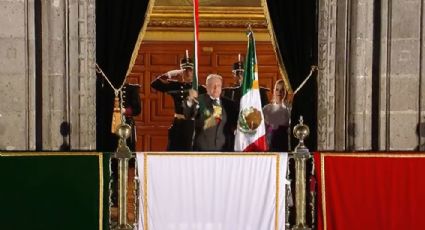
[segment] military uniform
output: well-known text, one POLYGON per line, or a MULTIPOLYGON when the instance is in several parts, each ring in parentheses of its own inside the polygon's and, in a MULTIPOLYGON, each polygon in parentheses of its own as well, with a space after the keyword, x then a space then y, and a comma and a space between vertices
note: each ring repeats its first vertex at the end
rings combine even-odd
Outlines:
MULTIPOLYGON (((161 92, 169 94, 172 98, 174 103, 174 119, 172 124, 168 131, 168 140, 167 151, 188 151, 192 150, 193 141, 194 125, 194 120, 186 118, 183 114, 183 104, 188 96, 190 88, 192 89, 192 82, 180 82, 176 80, 172 79, 166 79, 166 73, 156 78, 151 84, 152 88, 161 92)), ((190 59, 186 58, 181 61, 182 63, 181 67, 184 68, 193 66, 190 59)), ((203 94, 207 92, 204 86, 199 85, 198 90, 199 94, 203 94)))
POLYGON ((130 125, 132 129, 132 134, 128 140, 127 139, 127 144, 130 149, 130 150, 135 151, 137 138, 136 133, 136 129, 135 122, 133 117, 138 116, 141 112, 141 102, 139 94, 140 85, 136 84, 125 84, 122 89, 123 107, 125 108, 125 112, 124 112, 126 123, 130 125))
MULTIPOLYGON (((235 102, 239 104, 242 96, 242 91, 241 86, 235 86, 233 87, 227 87, 222 89, 222 96, 235 102)), ((269 104, 269 101, 267 93, 268 93, 269 89, 262 87, 260 87, 260 94, 262 106, 269 104)))
MULTIPOLYGON (((242 92, 241 85, 238 83, 231 87, 227 87, 222 89, 222 96, 229 99, 234 101, 235 103, 239 104, 242 96, 242 92)), ((267 93, 268 93, 269 89, 262 87, 260 87, 260 94, 262 106, 269 104, 269 101, 267 93)), ((243 62, 239 61, 235 63, 234 62, 232 71, 235 76, 238 72, 242 72, 242 74, 244 70, 243 67, 243 62)))

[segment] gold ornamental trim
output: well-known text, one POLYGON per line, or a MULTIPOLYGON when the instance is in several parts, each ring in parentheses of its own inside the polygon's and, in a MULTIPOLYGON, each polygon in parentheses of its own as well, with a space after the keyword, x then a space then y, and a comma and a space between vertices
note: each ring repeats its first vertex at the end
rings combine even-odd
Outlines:
POLYGON ((327 228, 327 218, 326 205, 326 201, 325 178, 325 162, 324 157, 325 159, 325 154, 321 154, 321 160, 320 162, 321 166, 320 171, 321 169, 321 182, 322 204, 323 220, 324 230, 328 229, 327 228))
POLYGON ((104 179, 103 170, 103 156, 100 152, 98 156, 99 168, 99 230, 103 230, 103 198, 104 200, 103 194, 104 182, 103 177, 104 179))
POLYGON ((282 54, 281 56, 279 45, 278 45, 276 36, 272 22, 268 9, 267 1, 265 0, 261 0, 261 3, 266 20, 266 23, 270 37, 272 43, 275 56, 278 63, 279 70, 281 77, 285 83, 285 87, 289 94, 293 93, 292 87, 289 80, 289 77, 286 70, 285 64, 283 61, 282 54))
POLYGON ((259 154, 250 153, 236 152, 207 152, 197 153, 177 152, 151 152, 147 153, 143 153, 148 155, 149 156, 186 156, 201 157, 199 156, 206 157, 215 157, 219 156, 234 157, 242 157, 253 156, 266 157, 275 156, 279 155, 279 153, 267 152, 259 154))
POLYGON ((399 152, 395 152, 381 153, 383 154, 377 153, 331 153, 327 152, 329 153, 321 153, 322 156, 331 157, 344 157, 349 158, 347 157, 356 158, 406 158, 423 158, 425 157, 425 153, 423 152, 412 153, 412 152, 407 153, 399 152))
POLYGON ((125 78, 125 81, 127 77, 131 72, 132 70, 136 60, 138 56, 138 52, 140 48, 142 42, 147 29, 148 23, 149 23, 152 12, 155 2, 155 0, 149 0, 149 1, 145 14, 143 25, 140 31, 139 32, 137 40, 133 50, 132 54, 127 70, 125 78))
MULTIPOLYGON (((246 28, 249 24, 254 28, 259 28, 267 29, 267 25, 262 7, 238 7, 234 9, 230 9, 229 7, 199 7, 199 23, 200 31, 210 31, 211 29, 215 30, 221 28, 246 28)), ((148 25, 148 31, 164 30, 164 27, 168 29, 179 28, 180 30, 184 29, 192 31, 193 29, 193 10, 192 6, 154 6, 150 18, 148 25)))
MULTIPOLYGON (((262 7, 239 7, 232 9, 231 7, 201 6, 199 8, 199 16, 200 20, 207 18, 222 18, 220 19, 236 18, 265 19, 262 7)), ((162 18, 160 17, 167 18, 171 17, 174 18, 189 18, 193 20, 193 6, 154 6, 151 16, 151 19, 162 18)))
POLYGON ((101 156, 102 154, 103 153, 95 152, 0 152, 0 157, 13 157, 32 156, 101 156))
MULTIPOLYGON (((252 28, 256 29, 267 29, 267 24, 264 20, 258 21, 252 21, 232 19, 222 20, 216 18, 206 21, 199 21, 199 30, 202 31, 220 30, 226 28, 242 28, 246 29, 250 24, 252 28)), ((193 30, 193 21, 182 19, 176 18, 172 20, 169 18, 161 20, 154 20, 150 21, 148 31, 154 31, 161 30, 159 31, 168 30, 183 30, 183 29, 188 31, 193 30)))
MULTIPOLYGON (((280 191, 280 154, 277 154, 276 161, 276 192, 275 211, 275 229, 278 230, 279 228, 279 207, 280 201, 279 203, 280 191)), ((286 199, 286 197, 283 197, 283 199, 286 199)))
MULTIPOLYGON (((237 42, 246 42, 246 36, 245 34, 246 28, 212 28, 208 30, 204 29, 200 29, 199 37, 200 41, 237 42)), ((158 28, 158 30, 152 31, 147 31, 144 38, 144 42, 153 41, 162 41, 167 42, 172 41, 176 41, 180 42, 184 41, 189 42, 193 42, 193 31, 191 31, 187 28, 180 28, 175 27, 171 28, 158 28)), ((268 31, 265 29, 257 29, 255 34, 257 43, 260 42, 270 42, 270 37, 268 31)))
POLYGON ((147 230, 148 230, 148 191, 148 183, 147 179, 148 171, 148 153, 144 153, 144 171, 143 186, 144 190, 143 191, 143 196, 144 218, 144 229, 147 230))

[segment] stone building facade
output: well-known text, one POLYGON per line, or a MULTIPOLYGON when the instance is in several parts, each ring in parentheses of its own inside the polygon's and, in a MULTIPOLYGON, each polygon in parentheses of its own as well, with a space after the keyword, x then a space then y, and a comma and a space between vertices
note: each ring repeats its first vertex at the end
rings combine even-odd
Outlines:
MULTIPOLYGON (((424 12, 423 2, 418 0, 393 1, 367 0, 318 0, 318 61, 320 70, 318 76, 318 119, 318 150, 358 151, 381 150, 424 150, 425 134, 425 104, 424 12)), ((0 0, 0 150, 94 150, 96 145, 95 91, 95 0, 0 0)))
POLYGON ((0 103, 0 150, 56 150, 63 149, 94 150, 96 145, 95 134, 95 77, 95 0, 89 0, 81 1, 77 0, 0 0, 0 82, 1 88, 0 95, 2 99, 0 103))
POLYGON ((401 1, 335 0, 320 0, 319 4, 318 35, 318 51, 320 72, 318 78, 318 150, 338 150, 357 151, 380 150, 407 150, 422 149, 425 138, 424 122, 425 122, 424 53, 424 11, 423 2, 418 0, 401 1))

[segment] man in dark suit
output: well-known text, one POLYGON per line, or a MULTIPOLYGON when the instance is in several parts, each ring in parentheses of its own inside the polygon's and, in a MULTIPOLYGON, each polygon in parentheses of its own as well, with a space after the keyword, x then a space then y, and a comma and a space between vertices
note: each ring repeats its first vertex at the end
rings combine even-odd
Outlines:
MULTIPOLYGON (((235 103, 239 104, 242 96, 241 84, 242 84, 244 73, 244 65, 242 61, 237 61, 239 62, 234 63, 232 73, 235 81, 233 85, 234 86, 223 88, 223 92, 222 96, 234 101, 235 103)), ((269 104, 269 101, 267 93, 269 89, 262 87, 260 87, 260 93, 262 106, 269 104)))
MULTIPOLYGON (((193 141, 194 123, 194 119, 187 119, 183 114, 183 103, 189 94, 189 90, 192 89, 193 67, 193 61, 187 56, 180 61, 180 69, 176 70, 172 70, 157 77, 151 84, 152 88, 161 92, 169 94, 172 98, 174 103, 174 119, 172 124, 168 131, 168 142, 167 151, 187 151, 192 150, 193 141)), ((206 88, 200 85, 198 89, 200 95, 206 92, 206 88)))
POLYGON ((185 105, 185 115, 186 117, 195 119, 195 136, 193 148, 196 151, 234 151, 234 132, 236 125, 238 110, 238 106, 232 101, 226 98, 220 96, 222 89, 222 76, 215 74, 211 74, 207 77, 206 84, 207 94, 203 94, 198 97, 196 92, 192 91, 191 92, 185 105))

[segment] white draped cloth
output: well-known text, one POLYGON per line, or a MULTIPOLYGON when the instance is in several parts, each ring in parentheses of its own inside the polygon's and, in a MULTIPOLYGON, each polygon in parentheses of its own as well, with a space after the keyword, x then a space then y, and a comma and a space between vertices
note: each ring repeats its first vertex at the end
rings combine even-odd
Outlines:
POLYGON ((285 191, 287 164, 287 153, 253 154, 199 153, 177 154, 169 153, 157 154, 151 153, 147 154, 137 153, 137 163, 140 185, 139 203, 140 205, 138 229, 149 230, 275 230, 285 229, 285 191))

